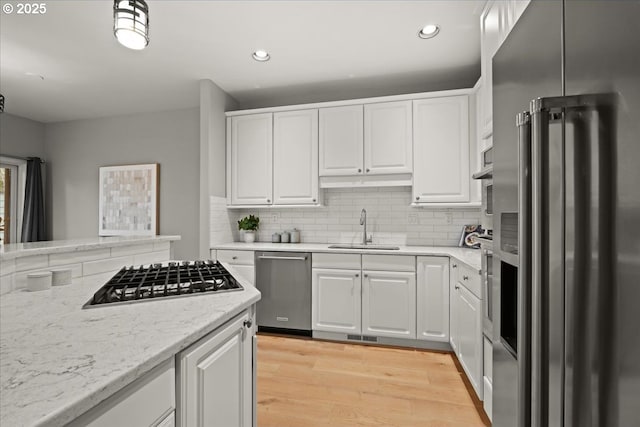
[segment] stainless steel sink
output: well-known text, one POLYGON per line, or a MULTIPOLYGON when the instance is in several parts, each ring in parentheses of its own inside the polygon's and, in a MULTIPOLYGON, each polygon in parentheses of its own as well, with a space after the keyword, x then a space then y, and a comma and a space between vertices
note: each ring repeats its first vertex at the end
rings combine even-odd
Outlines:
POLYGON ((399 250, 399 247, 395 246, 381 245, 369 244, 363 245, 365 244, 336 244, 334 245, 330 245, 329 248, 334 249, 348 249, 363 250, 367 249, 376 250, 399 250))

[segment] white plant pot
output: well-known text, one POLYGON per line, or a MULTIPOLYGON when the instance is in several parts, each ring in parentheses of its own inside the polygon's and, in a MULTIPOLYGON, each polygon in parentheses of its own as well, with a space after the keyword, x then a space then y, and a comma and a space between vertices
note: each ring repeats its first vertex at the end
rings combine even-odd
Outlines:
POLYGON ((256 231, 246 230, 243 233, 243 238, 245 243, 251 243, 255 242, 256 235, 256 231))

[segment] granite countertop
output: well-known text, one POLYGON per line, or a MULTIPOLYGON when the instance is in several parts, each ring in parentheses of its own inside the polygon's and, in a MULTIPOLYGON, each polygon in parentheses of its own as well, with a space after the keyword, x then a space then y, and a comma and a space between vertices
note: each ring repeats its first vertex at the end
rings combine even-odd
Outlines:
MULTIPOLYGON (((109 273, 102 276, 76 280, 70 285, 37 292, 19 290, 2 296, 0 303, 0 425, 14 427, 38 425, 52 427, 64 425, 196 341, 259 300, 261 294, 255 288, 239 279, 245 290, 102 307, 82 310, 82 306, 113 273, 109 273)), ((232 266, 226 266, 237 278, 232 266)))
POLYGON ((455 258, 480 273, 481 267, 481 251, 477 249, 454 247, 420 246, 412 246, 390 245, 393 246, 398 246, 400 250, 358 249, 340 249, 328 248, 333 244, 310 243, 254 243, 232 242, 228 243, 215 245, 212 249, 264 251, 279 251, 302 252, 329 253, 342 253, 398 255, 406 255, 427 256, 432 255, 449 256, 455 258))
POLYGON ((156 243, 166 241, 173 241, 180 240, 182 236, 176 235, 166 235, 162 236, 122 236, 96 237, 66 240, 59 240, 24 243, 14 243, 3 245, 0 249, 0 260, 8 260, 20 257, 44 254, 75 251, 80 250, 86 250, 124 246, 148 243, 156 243))

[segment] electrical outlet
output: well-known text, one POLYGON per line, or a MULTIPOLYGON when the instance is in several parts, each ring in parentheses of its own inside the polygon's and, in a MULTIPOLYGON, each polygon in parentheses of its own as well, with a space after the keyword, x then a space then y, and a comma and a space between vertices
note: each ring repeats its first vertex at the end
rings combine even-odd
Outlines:
POLYGON ((446 224, 452 224, 453 222, 453 214, 450 212, 446 212, 448 213, 445 213, 446 224))
POLYGON ((408 214, 408 224, 410 224, 415 225, 419 223, 419 219, 417 214, 415 213, 410 213, 412 214, 408 214))
POLYGON ((270 218, 272 223, 278 223, 279 221, 280 216, 279 213, 272 213, 270 218))

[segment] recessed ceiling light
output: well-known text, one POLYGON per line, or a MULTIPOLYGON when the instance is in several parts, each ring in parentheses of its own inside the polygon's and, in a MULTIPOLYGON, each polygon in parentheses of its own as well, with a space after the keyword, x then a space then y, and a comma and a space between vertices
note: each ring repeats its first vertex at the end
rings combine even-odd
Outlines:
POLYGON ((423 39, 427 39, 435 37, 439 32, 440 30, 439 26, 434 24, 429 24, 425 26, 418 32, 418 36, 423 39))
POLYGON ((269 53, 264 50, 256 50, 252 55, 253 59, 257 61, 263 62, 267 61, 271 58, 270 57, 269 53))

